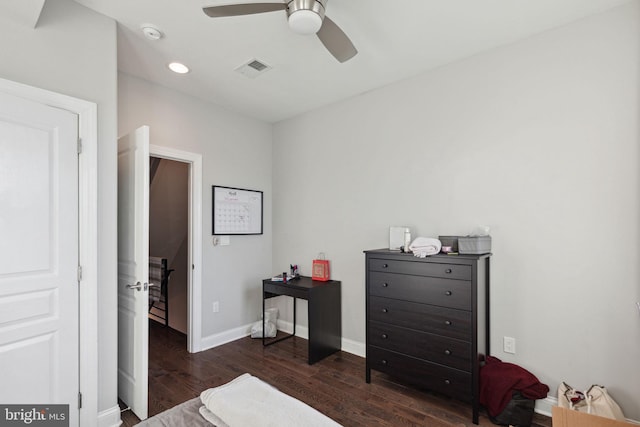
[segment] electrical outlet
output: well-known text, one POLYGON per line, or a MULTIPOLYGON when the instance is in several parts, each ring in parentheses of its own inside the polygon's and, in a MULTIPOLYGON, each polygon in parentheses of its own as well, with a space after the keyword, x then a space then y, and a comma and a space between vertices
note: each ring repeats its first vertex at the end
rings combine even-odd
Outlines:
POLYGON ((220 302, 217 301, 213 302, 213 311, 214 313, 218 313, 219 311, 219 303, 220 302))
POLYGON ((515 338, 511 337, 504 336, 503 339, 503 351, 506 353, 515 354, 516 352, 516 342, 515 338))

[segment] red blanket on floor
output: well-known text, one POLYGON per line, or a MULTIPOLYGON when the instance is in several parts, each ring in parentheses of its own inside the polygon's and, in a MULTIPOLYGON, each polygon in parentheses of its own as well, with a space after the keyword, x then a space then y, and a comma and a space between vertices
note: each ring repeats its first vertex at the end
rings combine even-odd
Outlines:
POLYGON ((494 417, 500 414, 504 409, 511 399, 513 391, 519 391, 524 397, 532 400, 546 398, 549 388, 547 385, 540 383, 538 379, 528 371, 517 365, 510 363, 503 362, 499 359, 491 356, 487 356, 485 365, 480 368, 480 392, 479 401, 487 410, 490 416, 494 417))

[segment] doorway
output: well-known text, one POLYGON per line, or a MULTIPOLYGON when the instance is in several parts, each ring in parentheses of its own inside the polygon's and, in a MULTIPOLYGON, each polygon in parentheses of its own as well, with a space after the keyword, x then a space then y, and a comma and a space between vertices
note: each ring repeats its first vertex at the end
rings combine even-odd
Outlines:
MULTIPOLYGON (((187 275, 186 323, 187 351, 193 353, 201 351, 201 291, 202 237, 202 155, 163 146, 149 145, 149 151, 150 157, 178 162, 188 166, 188 181, 186 192, 188 200, 187 204, 188 214, 188 230, 187 261, 186 265, 187 275)), ((172 318, 170 306, 170 320, 172 318)))
POLYGON ((149 231, 150 283, 157 285, 149 288, 149 319, 162 325, 188 335, 188 299, 189 277, 188 265, 189 247, 189 164, 184 162, 150 156, 149 202, 149 231))
POLYGON ((123 407, 129 407, 141 419, 147 419, 148 398, 149 340, 149 225, 150 157, 179 161, 188 165, 188 186, 186 190, 188 200, 187 287, 187 352, 197 352, 201 350, 201 301, 202 217, 202 162, 201 155, 149 144, 149 127, 143 126, 119 139, 119 146, 131 152, 129 156, 119 155, 119 201, 118 206, 119 240, 119 269, 127 278, 129 285, 120 287, 123 296, 119 300, 119 335, 118 365, 119 375, 118 388, 123 407), (125 270, 132 266, 139 266, 140 272, 136 272, 134 277, 125 270), (127 258, 136 256, 132 261, 127 258))

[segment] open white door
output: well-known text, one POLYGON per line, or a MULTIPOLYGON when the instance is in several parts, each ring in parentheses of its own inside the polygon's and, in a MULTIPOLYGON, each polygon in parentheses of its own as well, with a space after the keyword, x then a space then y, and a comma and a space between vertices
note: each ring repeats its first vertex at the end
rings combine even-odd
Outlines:
POLYGON ((69 426, 79 426, 79 328, 78 183, 77 116, 67 111, 0 92, 0 379, 0 401, 2 405, 19 404, 27 411, 40 411, 41 405, 60 404, 69 405, 69 426))
POLYGON ((148 275, 149 241, 149 127, 143 126, 132 133, 119 139, 118 144, 118 341, 118 396, 142 421, 148 417, 148 275))

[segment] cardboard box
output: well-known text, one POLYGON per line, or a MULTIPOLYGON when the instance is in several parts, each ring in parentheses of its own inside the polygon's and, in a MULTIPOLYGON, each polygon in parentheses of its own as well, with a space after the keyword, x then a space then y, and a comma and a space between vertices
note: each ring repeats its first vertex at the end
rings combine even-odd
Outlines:
POLYGON ((552 427, 625 427, 634 426, 635 424, 624 422, 584 413, 556 406, 552 408, 552 427))

